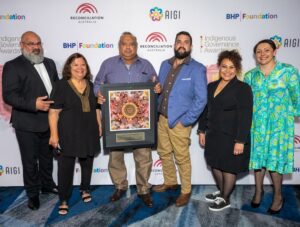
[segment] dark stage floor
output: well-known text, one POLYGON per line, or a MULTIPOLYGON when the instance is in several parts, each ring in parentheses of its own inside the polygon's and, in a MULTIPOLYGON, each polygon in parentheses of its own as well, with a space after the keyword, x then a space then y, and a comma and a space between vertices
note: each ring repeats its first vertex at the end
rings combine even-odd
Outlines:
POLYGON ((285 201, 284 207, 279 215, 269 215, 266 211, 270 205, 272 197, 272 190, 271 186, 264 186, 265 194, 261 206, 256 209, 251 208, 250 203, 254 190, 254 186, 244 185, 237 186, 231 197, 231 208, 218 212, 213 212, 208 210, 208 203, 205 202, 204 195, 215 190, 215 186, 195 185, 193 187, 191 200, 187 206, 179 208, 175 207, 175 201, 180 191, 175 191, 159 193, 152 192, 154 203, 152 208, 147 208, 137 196, 135 186, 131 186, 126 195, 119 201, 113 203, 108 200, 114 190, 114 186, 92 186, 92 190, 93 201, 85 205, 81 200, 78 187, 74 187, 72 197, 69 203, 70 209, 68 215, 62 216, 58 215, 58 197, 55 195, 41 195, 41 206, 39 210, 33 211, 27 208, 27 199, 23 187, 0 187, 0 226, 82 226, 86 227, 91 226, 153 226, 157 227, 174 226, 182 227, 207 226, 261 226, 265 227, 270 226, 300 226, 300 186, 292 186, 284 185, 283 190, 285 201))

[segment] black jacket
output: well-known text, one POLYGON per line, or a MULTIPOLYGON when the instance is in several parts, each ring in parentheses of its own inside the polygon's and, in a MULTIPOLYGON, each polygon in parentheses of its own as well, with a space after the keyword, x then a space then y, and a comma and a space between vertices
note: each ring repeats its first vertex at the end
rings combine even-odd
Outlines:
POLYGON ((253 99, 252 93, 251 89, 249 85, 240 81, 236 78, 232 79, 216 97, 214 97, 214 93, 220 81, 220 80, 213 82, 208 85, 208 100, 207 105, 204 111, 199 118, 198 131, 203 131, 212 130, 221 132, 230 135, 234 137, 236 142, 240 142, 245 143, 249 141, 249 133, 251 126, 252 119, 253 99))
MULTIPOLYGON (((43 132, 49 129, 48 118, 48 112, 40 111, 36 110, 36 97, 48 95, 45 87, 40 77, 33 64, 22 55, 21 55, 10 61, 6 62, 3 68, 3 79, 2 84, 3 98, 6 103, 12 106, 12 112, 11 121, 14 128, 21 130, 35 132, 43 132)), ((44 64, 46 68, 53 87, 54 81, 58 80, 58 75, 54 61, 48 58, 44 58, 44 64)))

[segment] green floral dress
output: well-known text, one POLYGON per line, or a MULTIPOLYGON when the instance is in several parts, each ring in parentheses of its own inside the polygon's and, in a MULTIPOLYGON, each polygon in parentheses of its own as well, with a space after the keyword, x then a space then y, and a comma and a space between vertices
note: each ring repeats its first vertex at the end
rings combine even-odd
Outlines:
POLYGON ((252 87, 254 101, 252 127, 251 130, 251 152, 249 169, 260 169, 264 167, 270 171, 275 171, 281 174, 293 173, 294 155, 294 117, 300 115, 300 76, 298 70, 292 66, 284 63, 276 62, 276 65, 270 75, 265 77, 258 67, 251 70, 245 74, 244 81, 252 87))

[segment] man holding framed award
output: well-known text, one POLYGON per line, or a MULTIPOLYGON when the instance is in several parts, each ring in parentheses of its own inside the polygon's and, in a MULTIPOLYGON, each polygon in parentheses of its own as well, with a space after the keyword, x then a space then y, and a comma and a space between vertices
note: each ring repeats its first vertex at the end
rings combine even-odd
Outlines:
MULTIPOLYGON (((109 103, 109 126, 112 131, 121 131, 133 129, 143 129, 149 127, 147 114, 148 114, 147 108, 149 107, 148 101, 149 95, 146 88, 141 90, 120 90, 109 91, 109 96, 100 92, 100 87, 102 89, 107 84, 116 84, 117 87, 120 84, 134 87, 139 83, 153 82, 157 81, 157 75, 154 68, 150 62, 145 59, 141 58, 137 55, 137 39, 131 32, 124 32, 121 36, 119 42, 119 55, 106 59, 102 64, 94 82, 94 91, 98 98, 98 102, 103 105, 109 103), (141 113, 137 108, 142 108, 144 112, 141 113)), ((152 156, 150 147, 144 147, 138 146, 132 148, 136 169, 136 177, 137 193, 147 207, 152 207, 153 203, 150 193, 151 186, 148 182, 150 176, 152 165, 152 156)), ((108 167, 110 175, 116 189, 110 200, 115 201, 119 200, 126 191, 128 187, 127 174, 126 167, 124 161, 124 150, 121 146, 116 149, 110 149, 109 156, 109 162, 108 167)), ((118 133, 115 136, 119 142, 131 140, 144 137, 141 133, 132 133, 125 135, 118 133)), ((158 94, 160 91, 160 85, 158 82, 154 87, 154 83, 151 88, 158 94)), ((104 130, 104 140, 106 135, 104 130)))

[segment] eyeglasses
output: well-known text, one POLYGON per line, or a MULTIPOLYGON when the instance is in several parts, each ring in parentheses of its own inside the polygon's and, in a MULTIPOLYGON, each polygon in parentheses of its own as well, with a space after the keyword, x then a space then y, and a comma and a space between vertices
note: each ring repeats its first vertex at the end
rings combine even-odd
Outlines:
POLYGON ((26 42, 28 43, 25 42, 21 42, 24 44, 28 46, 28 47, 41 46, 43 45, 42 42, 35 42, 37 43, 31 42, 26 42))

